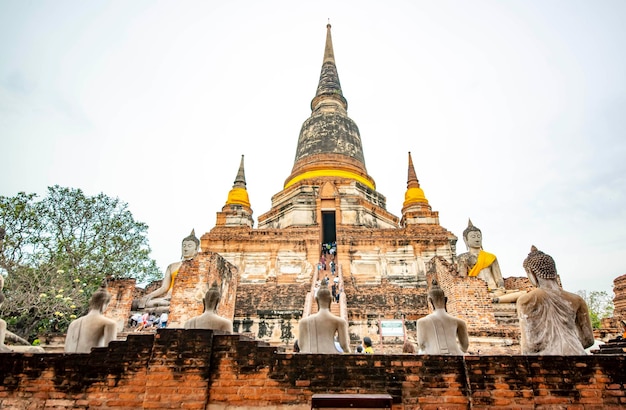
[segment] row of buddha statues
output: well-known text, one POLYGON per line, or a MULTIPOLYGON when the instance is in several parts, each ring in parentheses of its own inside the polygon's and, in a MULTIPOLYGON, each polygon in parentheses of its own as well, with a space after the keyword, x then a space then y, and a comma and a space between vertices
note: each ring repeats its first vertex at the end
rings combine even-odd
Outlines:
MULTIPOLYGON (((111 295, 104 286, 93 294, 89 304, 89 311, 86 315, 71 322, 67 332, 64 349, 69 353, 89 353, 93 347, 104 347, 117 338, 117 323, 113 320, 104 316, 105 311, 110 303, 111 295)), ((204 329, 217 330, 232 333, 233 329, 232 321, 217 315, 217 308, 221 294, 217 282, 214 282, 204 296, 204 312, 200 315, 187 320, 184 324, 184 329, 204 329)))
MULTIPOLYGON (((533 246, 523 264, 529 280, 536 289, 529 292, 505 289, 497 259, 494 255, 482 250, 482 232, 470 222, 462 235, 469 251, 458 256, 458 276, 477 277, 485 281, 495 303, 516 303, 521 335, 520 342, 521 354, 552 355, 573 355, 586 354, 584 349, 593 345, 594 341, 591 323, 586 303, 580 296, 563 290, 558 282, 556 266, 553 258, 533 246)), ((437 282, 433 279, 428 294, 428 302, 433 312, 416 322, 418 352, 424 354, 438 354, 461 355, 468 351, 469 339, 466 322, 447 313, 447 298, 437 282)), ((322 286, 315 296, 319 311, 300 320, 298 324, 298 344, 301 353, 338 353, 337 342, 345 354, 350 352, 348 322, 330 312, 332 296, 327 286, 322 286)), ((65 344, 65 352, 88 353, 94 347, 105 346, 117 337, 117 323, 103 315, 112 297, 104 287, 92 294, 87 315, 73 321, 68 328, 65 344)), ((193 232, 182 241, 182 260, 169 265, 160 287, 136 302, 137 309, 168 307, 177 273, 183 261, 192 259, 199 252, 199 241, 193 232)), ((217 307, 221 296, 219 286, 215 281, 204 296, 205 312, 198 316, 190 319, 183 326, 187 329, 208 329, 232 332, 233 322, 217 315, 217 307)), ((12 351, 3 344, 7 324, 0 319, 0 351, 12 351)), ((2 279, 0 275, 0 306, 4 298, 1 292, 2 279)))
MULTIPOLYGON (((593 345, 594 340, 590 317, 586 303, 580 296, 563 290, 557 280, 557 270, 553 258, 533 246, 523 264, 528 277, 535 289, 529 292, 519 292, 515 295, 521 335, 520 341, 521 353, 531 355, 586 355, 585 349, 593 345)), ((449 314, 446 309, 447 297, 435 279, 433 280, 428 293, 428 302, 432 307, 432 313, 416 321, 418 353, 438 355, 463 355, 468 351, 469 337, 466 322, 449 314)), ((330 313, 331 295, 327 288, 320 288, 316 297, 319 309, 317 313, 300 320, 298 344, 301 353, 338 353, 335 342, 336 336, 343 352, 350 352, 347 321, 330 313)), ((484 271, 484 266, 478 274, 484 271)))

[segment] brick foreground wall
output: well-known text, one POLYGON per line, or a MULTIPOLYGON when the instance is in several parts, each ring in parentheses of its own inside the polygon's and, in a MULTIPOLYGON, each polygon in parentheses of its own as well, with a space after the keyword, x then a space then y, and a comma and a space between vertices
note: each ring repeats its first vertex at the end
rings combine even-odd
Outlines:
POLYGON ((0 408, 5 409, 130 409, 134 408, 231 409, 263 408, 296 410, 309 408, 312 395, 316 393, 387 393, 393 396, 394 409, 461 409, 476 408, 525 409, 548 408, 587 409, 617 409, 626 407, 626 356, 451 356, 393 355, 328 355, 279 353, 274 347, 239 335, 220 335, 204 330, 160 329, 157 334, 130 335, 126 341, 112 342, 109 347, 96 349, 90 354, 0 354, 0 408))

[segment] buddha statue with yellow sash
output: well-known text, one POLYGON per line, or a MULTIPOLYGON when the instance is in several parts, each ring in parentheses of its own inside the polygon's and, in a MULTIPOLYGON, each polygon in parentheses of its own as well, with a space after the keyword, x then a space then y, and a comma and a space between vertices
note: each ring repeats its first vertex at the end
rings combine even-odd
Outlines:
POLYGON ((504 282, 498 261, 495 255, 487 252, 482 249, 482 233, 479 228, 475 227, 469 219, 467 228, 463 232, 463 238, 468 249, 468 252, 460 254, 457 259, 458 268, 458 272, 460 276, 478 277, 485 281, 489 290, 492 295, 494 303, 508 303, 515 302, 519 296, 525 293, 524 291, 512 290, 505 289, 504 282))
POLYGON ((184 261, 193 259, 197 254, 199 250, 200 240, 195 236, 195 232, 193 229, 190 235, 183 239, 182 244, 182 256, 181 261, 171 263, 167 268, 160 287, 142 298, 139 303, 139 308, 153 308, 165 306, 169 306, 173 289, 178 271, 184 261))

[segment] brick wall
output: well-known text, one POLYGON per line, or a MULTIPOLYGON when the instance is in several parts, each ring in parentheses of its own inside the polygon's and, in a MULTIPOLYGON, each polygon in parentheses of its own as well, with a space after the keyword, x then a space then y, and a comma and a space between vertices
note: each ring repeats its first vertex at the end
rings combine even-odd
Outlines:
POLYGON ((131 310, 132 303, 135 298, 136 280, 134 279, 109 279, 107 285, 107 289, 111 295, 111 300, 107 309, 104 314, 108 317, 116 321, 118 325, 118 332, 121 332, 127 324, 130 310, 131 310))
POLYGON ((216 281, 221 290, 221 297, 217 311, 218 315, 230 319, 234 317, 238 281, 237 268, 219 255, 213 252, 201 252, 193 259, 182 263, 176 278, 171 301, 168 322, 168 326, 177 327, 182 327, 186 321, 193 317, 200 315, 205 310, 202 299, 211 284, 216 281))
POLYGON ((529 292, 535 288, 527 277, 508 277, 504 278, 505 288, 507 289, 525 291, 529 292))
POLYGON ((251 284, 239 285, 237 296, 237 304, 235 312, 235 317, 244 317, 247 315, 257 315, 259 311, 281 310, 284 311, 303 310, 306 295, 310 290, 310 283, 302 284, 278 284, 274 281, 266 284, 251 284))
POLYGON ((499 328, 496 322, 492 299, 488 291, 486 282, 477 277, 461 277, 456 275, 456 270, 447 261, 439 257, 431 259, 431 268, 427 277, 429 287, 433 278, 436 278, 448 299, 447 309, 450 314, 465 321, 468 327, 468 331, 471 333, 479 329, 488 328, 495 329, 499 328))
POLYGON ((559 408, 578 409, 616 409, 626 407, 626 355, 602 356, 439 356, 395 354, 385 355, 329 355, 280 353, 275 347, 237 335, 220 335, 204 330, 160 329, 157 334, 132 335, 125 341, 112 342, 108 347, 95 349, 91 354, 3 354, 0 363, 0 409, 52 409, 57 408, 96 409, 146 408, 229 409, 259 408, 300 410, 309 408, 312 395, 316 393, 388 393, 393 397, 394 409, 465 409, 472 408, 511 409, 559 408))
POLYGON ((426 304, 427 290, 423 288, 413 287, 403 287, 391 284, 387 281, 383 279, 380 285, 373 286, 367 285, 358 285, 348 277, 344 279, 344 288, 347 300, 349 316, 352 320, 364 319, 371 315, 377 318, 386 319, 399 319, 403 317, 409 320, 415 320, 429 314, 428 309, 426 304), (385 306, 385 310, 381 312, 381 306, 385 306))

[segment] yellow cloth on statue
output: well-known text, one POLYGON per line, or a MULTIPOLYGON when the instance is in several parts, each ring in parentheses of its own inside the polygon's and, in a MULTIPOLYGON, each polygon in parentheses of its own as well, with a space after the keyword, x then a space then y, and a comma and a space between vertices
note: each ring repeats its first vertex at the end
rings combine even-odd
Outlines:
POLYGON ((176 277, 178 273, 178 269, 171 274, 171 279, 170 284, 168 288, 168 292, 169 291, 173 288, 176 277))
POLYGON ((480 250, 478 256, 477 261, 473 268, 469 271, 468 276, 474 277, 478 275, 482 269, 489 267, 496 259, 496 255, 480 250))

